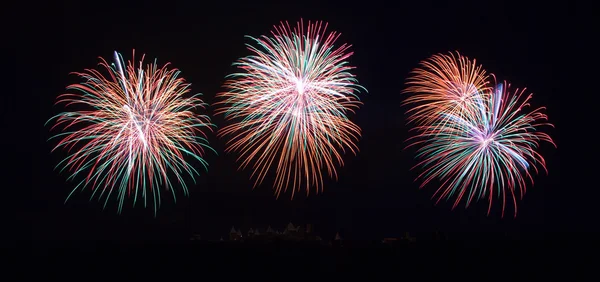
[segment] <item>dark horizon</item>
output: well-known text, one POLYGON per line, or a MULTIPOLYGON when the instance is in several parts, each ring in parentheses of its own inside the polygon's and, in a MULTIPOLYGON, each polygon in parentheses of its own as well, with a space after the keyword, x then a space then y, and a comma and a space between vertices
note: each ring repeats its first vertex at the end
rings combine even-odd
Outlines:
MULTIPOLYGON (((31 186, 33 199, 29 212, 32 222, 32 237, 37 240, 54 239, 58 240, 187 239, 195 233, 210 237, 224 235, 232 227, 283 227, 289 222, 296 224, 314 224, 316 232, 327 234, 343 233, 345 238, 357 240, 379 240, 385 237, 397 237, 409 232, 484 233, 507 233, 519 238, 535 238, 556 226, 548 215, 547 191, 560 189, 561 105, 552 81, 558 80, 547 46, 552 34, 554 7, 541 8, 534 4, 520 5, 475 3, 469 4, 435 4, 419 1, 390 8, 374 3, 355 5, 319 4, 318 8, 302 5, 291 8, 283 4, 261 5, 224 3, 219 9, 197 4, 135 6, 123 3, 117 7, 78 2, 64 3, 59 13, 40 26, 36 42, 43 42, 45 48, 31 44, 35 60, 42 60, 48 72, 31 81, 29 86, 37 95, 31 100, 35 113, 28 117, 35 138, 24 140, 31 149, 30 176, 24 176, 31 186), (144 53, 146 63, 156 59, 159 65, 170 62, 191 85, 192 93, 203 93, 203 100, 212 106, 235 60, 248 54, 245 35, 258 36, 269 33, 280 21, 296 22, 302 18, 305 22, 319 20, 329 23, 328 30, 342 33, 336 44, 349 43, 354 54, 348 59, 359 82, 369 92, 358 94, 364 104, 350 119, 362 128, 358 155, 344 154, 345 166, 338 169, 338 181, 326 180, 323 193, 310 195, 296 194, 291 201, 289 192, 276 199, 269 179, 254 189, 249 170, 238 170, 237 154, 224 154, 224 140, 209 134, 210 144, 220 155, 206 151, 209 171, 196 178, 198 185, 189 182, 190 197, 177 190, 177 204, 166 194, 156 217, 151 207, 143 208, 128 201, 119 216, 113 200, 104 211, 101 202, 89 199, 92 191, 77 192, 65 205, 64 200, 74 187, 73 182, 66 182, 68 174, 53 170, 65 152, 51 153, 50 126, 43 126, 48 119, 61 111, 62 107, 53 105, 57 96, 66 92, 66 86, 82 81, 69 73, 97 67, 100 57, 111 61, 114 50, 120 52, 126 61, 131 59, 133 48, 138 61, 144 53), (558 147, 543 143, 539 151, 546 160, 549 175, 542 171, 533 176, 535 184, 529 183, 523 200, 518 200, 518 216, 513 218, 511 205, 501 220, 499 200, 495 202, 491 214, 487 216, 487 201, 473 202, 467 210, 463 202, 452 212, 452 202, 435 205, 433 184, 419 189, 420 181, 414 181, 420 170, 410 170, 416 163, 414 150, 404 150, 405 140, 412 135, 406 122, 405 107, 401 106, 406 78, 419 63, 434 54, 456 51, 476 61, 500 80, 507 80, 515 88, 526 88, 533 96, 530 109, 544 107, 554 128, 542 129, 551 135, 558 147)), ((213 106, 206 111, 219 128, 226 124, 221 116, 215 116, 213 106)))

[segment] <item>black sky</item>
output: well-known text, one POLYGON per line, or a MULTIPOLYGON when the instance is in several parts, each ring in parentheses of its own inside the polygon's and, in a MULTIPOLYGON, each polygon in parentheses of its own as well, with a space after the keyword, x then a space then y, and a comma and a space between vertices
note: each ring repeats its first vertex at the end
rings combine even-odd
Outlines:
MULTIPOLYGON (((545 193, 560 184, 561 174, 557 152, 560 148, 561 112, 555 86, 547 81, 558 80, 550 48, 558 23, 551 18, 561 8, 482 1, 438 3, 419 1, 394 5, 365 1, 335 3, 328 1, 312 3, 302 1, 271 3, 221 1, 217 3, 164 1, 159 5, 148 3, 142 5, 73 1, 57 6, 38 7, 35 29, 38 33, 30 39, 31 60, 44 65, 44 70, 27 85, 36 94, 31 99, 33 110, 29 130, 38 134, 28 142, 32 159, 23 161, 33 176, 23 180, 32 186, 33 203, 28 213, 33 221, 33 239, 74 239, 188 238, 194 231, 213 238, 225 235, 231 227, 283 227, 287 222, 315 224, 317 231, 328 237, 340 230, 346 237, 361 239, 379 239, 385 236, 397 236, 406 231, 470 231, 494 233, 508 232, 523 237, 549 228, 545 193), (213 104, 226 75, 233 71, 232 62, 247 54, 244 35, 258 36, 270 32, 272 26, 283 20, 294 22, 300 19, 328 21, 330 30, 341 32, 340 42, 352 44, 353 55, 350 60, 359 81, 369 92, 361 96, 364 106, 351 119, 364 129, 358 156, 345 155, 345 166, 339 170, 339 182, 328 181, 323 194, 275 200, 270 185, 266 184, 253 190, 248 171, 238 171, 235 156, 223 154, 224 142, 212 136, 210 142, 220 155, 208 154, 209 171, 198 178, 198 185, 190 187, 190 198, 179 195, 177 204, 166 198, 156 219, 151 209, 126 207, 121 215, 117 215, 115 206, 104 210, 96 200, 88 201, 89 191, 77 194, 69 203, 62 203, 74 184, 66 182, 66 175, 52 169, 63 155, 50 153, 53 143, 46 141, 51 134, 44 122, 62 109, 53 105, 56 96, 64 92, 68 84, 79 82, 70 72, 96 67, 99 55, 110 60, 115 49, 128 60, 134 48, 137 55, 146 54, 147 60, 157 58, 160 65, 170 61, 192 85, 192 91, 204 93, 204 101, 213 104), (403 143, 409 135, 400 93, 410 71, 432 54, 456 50, 478 61, 491 73, 519 88, 526 87, 534 94, 532 106, 546 106, 550 120, 557 128, 549 131, 559 146, 558 150, 545 143, 541 151, 548 164, 549 175, 539 174, 519 205, 519 216, 514 220, 509 214, 502 220, 497 212, 486 218, 487 203, 480 202, 465 210, 462 206, 450 212, 451 204, 434 205, 430 198, 436 187, 418 190, 419 184, 412 181, 418 173, 409 169, 415 164, 413 151, 403 151, 403 143)), ((222 119, 216 116, 213 121, 219 126, 224 125, 222 119)))

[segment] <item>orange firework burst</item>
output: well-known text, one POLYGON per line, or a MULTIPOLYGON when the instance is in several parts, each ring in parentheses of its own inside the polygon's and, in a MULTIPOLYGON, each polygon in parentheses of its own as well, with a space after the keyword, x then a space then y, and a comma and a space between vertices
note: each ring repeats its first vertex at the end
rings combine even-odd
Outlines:
POLYGON ((465 105, 473 102, 473 98, 479 100, 481 93, 488 93, 490 88, 488 84, 489 77, 481 65, 477 65, 475 60, 470 60, 456 52, 455 56, 452 52, 448 55, 440 54, 434 55, 428 60, 421 62, 422 67, 414 70, 407 83, 408 87, 402 92, 413 94, 404 101, 405 105, 410 104, 412 108, 407 111, 409 122, 418 125, 428 125, 439 121, 440 113, 445 113, 457 116, 469 115, 468 110, 472 108, 465 105))

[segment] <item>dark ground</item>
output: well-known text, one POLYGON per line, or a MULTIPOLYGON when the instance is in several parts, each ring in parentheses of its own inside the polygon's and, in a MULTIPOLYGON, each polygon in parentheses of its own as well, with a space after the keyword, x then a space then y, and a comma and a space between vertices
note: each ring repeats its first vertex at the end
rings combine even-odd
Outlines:
POLYGON ((587 256, 585 249, 575 247, 576 240, 561 240, 558 235, 554 237, 537 240, 472 240, 422 241, 393 245, 362 241, 355 242, 345 241, 341 245, 321 245, 310 242, 291 242, 279 241, 267 243, 248 243, 193 241, 159 241, 37 242, 33 245, 35 258, 29 262, 41 267, 33 275, 43 274, 46 279, 54 280, 67 274, 73 277, 86 277, 85 281, 105 281, 109 279, 143 281, 149 278, 153 281, 167 279, 174 281, 188 280, 194 276, 193 280, 250 279, 273 281, 283 279, 303 277, 324 281, 326 276, 343 277, 356 274, 368 274, 370 281, 405 280, 433 280, 457 278, 478 281, 573 281, 586 276, 576 269, 581 266, 575 263, 581 255, 587 256), (202 275, 210 275, 204 279, 202 275))

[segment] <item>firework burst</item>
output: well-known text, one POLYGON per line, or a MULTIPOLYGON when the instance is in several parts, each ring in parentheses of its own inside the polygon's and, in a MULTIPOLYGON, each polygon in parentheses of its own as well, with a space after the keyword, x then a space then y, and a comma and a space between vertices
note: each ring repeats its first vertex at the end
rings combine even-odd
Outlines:
POLYGON ((69 86, 76 94, 62 94, 57 99, 57 104, 65 104, 70 110, 53 117, 48 122, 55 120, 53 128, 62 127, 62 133, 53 136, 61 141, 52 149, 65 148, 70 155, 58 164, 62 171, 66 169, 71 173, 70 180, 81 174, 86 174, 85 178, 77 184, 66 200, 77 190, 89 186, 93 189, 92 198, 97 194, 99 199, 105 198, 104 206, 116 193, 119 214, 126 198, 133 196, 134 204, 140 199, 153 205, 155 214, 161 202, 161 187, 171 192, 175 200, 174 184, 170 178, 174 177, 187 196, 188 190, 183 178, 187 173, 192 179, 199 173, 184 157, 189 156, 196 159, 206 169, 208 164, 202 157, 206 149, 210 149, 203 129, 213 130, 208 116, 194 114, 193 109, 203 109, 206 104, 196 95, 186 98, 190 85, 185 82, 176 69, 168 70, 166 65, 161 68, 157 67, 156 61, 143 67, 143 56, 138 67, 131 60, 126 66, 121 56, 115 52, 115 64, 108 64, 102 57, 100 64, 108 73, 107 77, 97 70, 91 69, 76 74, 86 82, 69 86))
POLYGON ((429 125, 440 122, 440 113, 447 113, 454 116, 462 116, 472 114, 468 111, 474 108, 468 105, 475 99, 479 99, 482 94, 489 92, 489 77, 481 65, 477 65, 475 61, 463 56, 456 52, 448 55, 442 54, 434 55, 428 60, 421 62, 421 67, 414 70, 407 82, 408 87, 403 92, 412 94, 403 102, 410 105, 408 121, 417 125, 429 125))
POLYGON ((525 109, 529 106, 530 95, 524 96, 525 90, 509 92, 509 85, 502 83, 491 89, 486 88, 475 92, 464 106, 470 108, 465 110, 438 112, 439 118, 428 125, 416 127, 422 133, 418 136, 420 140, 413 143, 423 145, 418 151, 418 157, 424 159, 417 166, 424 167, 424 172, 418 176, 423 180, 422 187, 436 178, 442 184, 433 196, 438 198, 438 202, 443 198, 448 199, 455 195, 454 209, 465 196, 467 208, 473 199, 485 198, 489 201, 488 212, 489 216, 494 198, 500 198, 502 203, 502 215, 504 215, 506 202, 511 200, 514 205, 514 216, 517 214, 517 198, 522 198, 526 189, 526 179, 533 180, 529 170, 533 169, 537 174, 539 165, 546 171, 544 158, 536 150, 543 141, 554 143, 549 135, 538 130, 541 126, 553 126, 547 122, 547 117, 543 112, 544 108, 538 108, 527 113, 525 109))
POLYGON ((252 163, 253 170, 252 177, 256 178, 255 187, 261 183, 271 168, 275 169, 274 187, 277 197, 291 185, 293 195, 304 186, 308 195, 312 185, 318 193, 322 189, 324 169, 330 177, 337 178, 336 165, 343 165, 342 156, 346 149, 356 154, 358 149, 355 143, 360 136, 360 128, 346 117, 349 112, 353 112, 361 105, 356 94, 363 88, 359 86, 346 61, 353 54, 347 50, 351 46, 344 44, 337 47, 333 45, 340 35, 334 32, 326 33, 327 24, 319 22, 306 26, 300 21, 293 30, 287 22, 273 28, 272 35, 256 38, 248 37, 256 44, 247 46, 253 55, 242 58, 235 64, 240 72, 231 75, 225 84, 226 92, 220 94, 222 106, 218 112, 234 122, 221 130, 218 135, 232 137, 228 140, 227 152, 235 151, 240 153, 241 169, 252 163))

